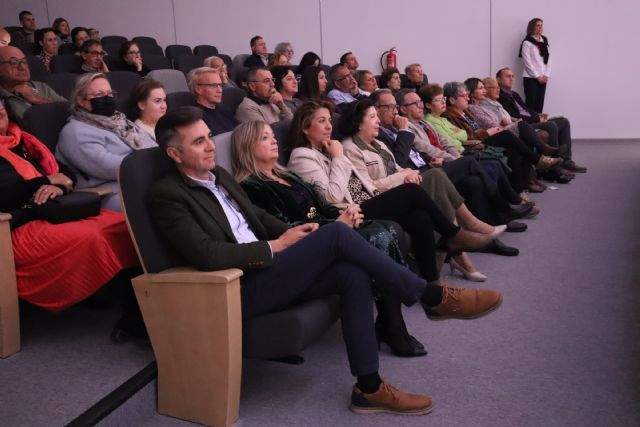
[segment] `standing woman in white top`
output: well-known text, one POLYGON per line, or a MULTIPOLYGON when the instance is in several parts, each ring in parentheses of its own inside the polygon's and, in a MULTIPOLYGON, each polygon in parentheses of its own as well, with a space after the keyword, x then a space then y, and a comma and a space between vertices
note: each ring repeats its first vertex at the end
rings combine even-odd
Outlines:
POLYGON ((527 35, 521 44, 519 55, 523 60, 523 82, 526 105, 538 113, 542 113, 546 88, 550 73, 550 63, 548 38, 542 35, 543 29, 543 21, 539 18, 534 18, 528 22, 527 31, 527 35))

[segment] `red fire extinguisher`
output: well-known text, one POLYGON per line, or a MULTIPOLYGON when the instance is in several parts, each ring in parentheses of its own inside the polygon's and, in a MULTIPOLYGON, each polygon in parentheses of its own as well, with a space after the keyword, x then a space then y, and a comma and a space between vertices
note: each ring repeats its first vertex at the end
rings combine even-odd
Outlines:
POLYGON ((387 51, 383 52, 383 53, 380 59, 380 64, 383 70, 387 68, 397 68, 397 51, 395 47, 393 47, 387 51), (386 54, 386 66, 383 65, 383 59, 386 54))

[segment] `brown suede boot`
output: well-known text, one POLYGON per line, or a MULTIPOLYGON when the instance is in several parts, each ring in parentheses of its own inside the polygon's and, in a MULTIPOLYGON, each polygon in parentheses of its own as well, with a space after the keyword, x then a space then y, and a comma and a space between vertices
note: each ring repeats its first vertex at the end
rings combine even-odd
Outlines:
POLYGON ((350 410, 358 414, 389 413, 404 415, 423 415, 428 413, 432 410, 433 404, 430 397, 416 394, 404 393, 383 380, 379 388, 376 392, 368 394, 363 392, 356 386, 354 386, 351 399, 350 410))
POLYGON ((422 304, 426 314, 431 320, 458 319, 472 319, 480 317, 494 310, 499 307, 502 301, 502 297, 501 293, 493 290, 485 289, 472 289, 451 287, 446 284, 443 291, 443 298, 441 303, 434 307, 428 307, 422 304))

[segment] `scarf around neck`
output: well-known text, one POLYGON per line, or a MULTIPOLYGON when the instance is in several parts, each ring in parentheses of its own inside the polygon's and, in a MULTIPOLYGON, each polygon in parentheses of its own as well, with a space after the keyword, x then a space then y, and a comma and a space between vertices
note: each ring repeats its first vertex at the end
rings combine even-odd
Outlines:
POLYGON ((55 174, 59 171, 58 165, 51 151, 35 137, 30 134, 23 132, 16 123, 10 122, 7 131, 7 135, 0 136, 0 157, 6 159, 21 177, 26 180, 30 180, 42 176, 33 164, 11 150, 22 143, 27 156, 37 161, 42 167, 47 175, 55 174))
POLYGON ((378 142, 374 139, 371 145, 367 144, 360 139, 357 135, 353 135, 353 142, 359 149, 373 152, 379 155, 382 159, 387 175, 388 176, 393 174, 397 172, 395 161, 392 155, 382 148, 378 142))
POLYGON ((522 42, 520 46, 519 53, 518 57, 522 57, 522 50, 524 42, 528 41, 536 46, 539 50, 539 52, 543 59, 544 64, 547 64, 549 59, 548 40, 545 36, 541 36, 542 38, 542 42, 538 41, 532 36, 528 35, 522 42))
POLYGON ((146 136, 144 131, 129 120, 126 117, 123 113, 116 111, 112 116, 108 117, 91 113, 81 108, 77 108, 72 111, 73 117, 77 120, 88 124, 111 132, 115 134, 126 144, 131 148, 137 150, 145 148, 145 142, 146 136))

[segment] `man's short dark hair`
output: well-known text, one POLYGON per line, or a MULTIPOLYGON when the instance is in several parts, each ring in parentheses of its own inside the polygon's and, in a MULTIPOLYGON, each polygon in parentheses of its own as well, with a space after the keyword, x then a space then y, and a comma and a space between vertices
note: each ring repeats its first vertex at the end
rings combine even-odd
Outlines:
POLYGON ((381 95, 386 94, 392 95, 393 97, 393 94, 391 90, 386 88, 381 88, 383 89, 378 89, 372 93, 370 94, 369 98, 376 105, 374 106, 378 106, 380 99, 381 95))
POLYGON ((29 15, 33 15, 30 11, 24 10, 19 13, 19 21, 21 22, 24 18, 25 16, 29 15))
POLYGON ((82 52, 87 53, 90 51, 91 47, 98 45, 101 46, 103 45, 98 41, 94 39, 90 39, 86 41, 85 41, 82 46, 81 49, 82 52))
POLYGON ((501 78, 501 75, 503 71, 510 70, 510 68, 509 67, 505 67, 500 69, 496 72, 496 78, 501 78))
POLYGON ((181 140, 180 132, 176 129, 191 125, 202 119, 203 115, 201 108, 193 106, 182 106, 162 116, 156 125, 155 130, 156 141, 165 154, 167 147, 172 146, 179 149, 179 143, 181 140))
POLYGON ((350 55, 352 55, 352 52, 345 52, 340 58, 340 64, 346 65, 347 61, 347 57, 350 55))
POLYGON ((253 37, 252 37, 250 41, 250 47, 254 47, 258 40, 263 39, 263 37, 258 35, 257 35, 253 37))
POLYGON ((407 88, 403 88, 399 90, 394 94, 394 95, 396 102, 399 107, 401 106, 405 106, 406 105, 405 98, 409 93, 416 93, 415 89, 407 88))

